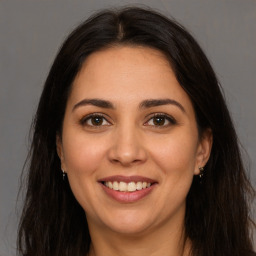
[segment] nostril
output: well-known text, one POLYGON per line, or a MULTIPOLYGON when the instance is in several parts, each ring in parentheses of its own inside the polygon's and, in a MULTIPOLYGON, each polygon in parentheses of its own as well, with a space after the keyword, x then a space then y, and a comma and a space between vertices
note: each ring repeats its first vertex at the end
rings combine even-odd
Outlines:
POLYGON ((130 138, 129 131, 127 135, 125 138, 121 136, 121 137, 122 138, 118 137, 118 140, 113 140, 113 144, 110 147, 108 153, 108 158, 112 163, 116 164, 117 163, 126 166, 137 164, 138 164, 145 161, 147 157, 147 155, 142 142, 138 139, 135 140, 135 138, 130 138))
POLYGON ((129 159, 111 159, 111 162, 115 164, 120 164, 124 166, 128 166, 136 164, 138 164, 143 161, 139 159, 131 159, 133 160, 129 159))

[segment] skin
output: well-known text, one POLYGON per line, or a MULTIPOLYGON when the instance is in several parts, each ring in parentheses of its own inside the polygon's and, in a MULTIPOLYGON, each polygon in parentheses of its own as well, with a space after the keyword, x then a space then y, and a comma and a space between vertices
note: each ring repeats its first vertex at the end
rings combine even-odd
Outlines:
POLYGON ((189 241, 184 241, 184 229, 185 201, 194 175, 199 175, 199 168, 205 165, 209 157, 212 143, 211 131, 206 131, 199 137, 193 106, 188 96, 179 84, 167 60, 163 54, 156 50, 144 47, 116 46, 96 52, 88 57, 73 83, 64 118, 62 135, 57 137, 57 149, 61 162, 62 168, 67 173, 71 188, 76 198, 85 211, 87 218, 92 241, 90 255, 104 256, 111 255, 188 255, 189 247, 189 241), (119 202, 110 197, 104 190, 99 180, 112 175, 132 176, 137 175, 149 178, 156 182, 151 192, 141 199, 134 202, 119 202), (177 103, 141 107, 141 103, 146 100, 169 98, 177 103), (113 108, 108 108, 80 103, 86 99, 98 99, 105 100, 111 103, 113 108), (102 115, 100 125, 95 125, 95 119, 88 116, 93 113, 102 115), (161 122, 154 117, 155 114, 160 115, 161 122), (171 122, 164 116, 171 117, 171 122))

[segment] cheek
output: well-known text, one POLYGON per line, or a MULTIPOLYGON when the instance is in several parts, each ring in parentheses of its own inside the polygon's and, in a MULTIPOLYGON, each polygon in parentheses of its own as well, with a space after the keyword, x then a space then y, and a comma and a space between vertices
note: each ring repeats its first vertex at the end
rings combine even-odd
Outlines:
POLYGON ((67 172, 71 175, 88 175, 92 173, 97 169, 103 158, 105 154, 105 147, 103 143, 97 143, 97 140, 83 137, 83 136, 69 136, 64 139, 63 143, 65 164, 67 169, 67 172))
POLYGON ((93 208, 93 200, 92 200, 95 196, 95 186, 97 178, 97 170, 99 169, 104 157, 105 153, 105 147, 103 143, 97 143, 97 140, 88 138, 86 138, 82 135, 77 134, 70 134, 63 138, 63 144, 65 161, 65 165, 67 169, 67 173, 71 189, 75 197, 84 210, 88 211, 86 210, 93 208))
POLYGON ((161 168, 165 175, 169 175, 171 174, 179 176, 183 176, 183 174, 188 174, 193 173, 195 168, 197 147, 197 142, 193 136, 187 136, 183 134, 180 135, 176 134, 175 136, 171 136, 164 139, 165 140, 158 141, 158 143, 154 143, 154 146, 151 151, 151 155, 154 160, 161 168))
POLYGON ((162 175, 159 176, 160 180, 161 196, 157 199, 155 209, 163 209, 161 214, 168 218, 179 210, 184 209, 187 195, 191 186, 194 174, 194 170, 196 161, 196 154, 197 142, 193 136, 187 136, 175 134, 175 136, 169 136, 163 141, 159 139, 157 144, 155 140, 154 146, 151 151, 151 157, 156 167, 162 175))

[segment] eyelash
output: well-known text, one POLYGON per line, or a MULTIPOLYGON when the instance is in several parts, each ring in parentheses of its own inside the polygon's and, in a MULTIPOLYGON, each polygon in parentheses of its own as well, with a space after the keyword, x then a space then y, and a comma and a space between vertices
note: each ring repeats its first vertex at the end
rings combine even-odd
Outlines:
MULTIPOLYGON (((152 126, 158 128, 164 128, 177 124, 177 122, 173 117, 168 115, 164 113, 155 113, 154 115, 149 118, 147 122, 144 123, 145 126, 152 126), (154 120, 154 118, 160 118, 164 120, 164 124, 162 125, 150 125, 149 122, 154 120), (166 121, 170 122, 167 124, 165 124, 166 121)), ((112 123, 108 121, 108 120, 103 114, 99 113, 92 113, 94 114, 90 114, 84 117, 80 120, 80 124, 83 126, 86 126, 92 128, 99 128, 103 126, 108 126, 112 125, 112 123), (93 118, 97 118, 96 117, 102 118, 102 122, 106 122, 109 124, 100 124, 98 125, 88 124, 88 121, 92 121, 93 118)))
POLYGON ((111 125, 111 124, 103 114, 99 113, 92 113, 94 114, 90 114, 84 117, 80 120, 80 124, 83 126, 85 126, 93 128, 98 128, 102 126, 106 126, 111 125), (90 124, 86 123, 90 120, 92 121, 93 118, 97 118, 96 117, 102 118, 103 122, 104 122, 104 121, 108 123, 107 125, 105 124, 101 125, 103 124, 97 125, 90 124))
POLYGON ((154 120, 154 118, 157 119, 155 118, 160 118, 164 119, 164 124, 167 121, 170 123, 166 124, 157 126, 159 125, 151 125, 157 128, 165 128, 170 126, 173 125, 177 124, 177 121, 171 116, 164 113, 155 113, 154 115, 153 113, 153 117, 152 115, 149 120, 144 124, 148 126, 151 126, 146 124, 150 123, 149 122, 154 120))

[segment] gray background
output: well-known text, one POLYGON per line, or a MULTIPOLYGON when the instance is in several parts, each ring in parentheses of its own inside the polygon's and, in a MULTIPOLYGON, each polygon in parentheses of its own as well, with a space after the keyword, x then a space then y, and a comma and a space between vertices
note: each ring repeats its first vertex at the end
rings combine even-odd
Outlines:
POLYGON ((166 15, 174 17, 189 29, 199 42, 211 61, 221 82, 241 141, 248 153, 247 161, 251 164, 251 180, 256 186, 256 113, 255 109, 256 91, 256 0, 167 0, 157 1, 87 0, 76 0, 72 1, 62 0, 30 0, 0 1, 0 117, 0 225, 0 255, 15 255, 15 242, 18 218, 21 200, 16 201, 17 197, 19 178, 29 145, 28 134, 30 125, 42 88, 45 79, 55 55, 62 41, 73 28, 97 9, 136 3, 148 5, 161 11, 166 15))

